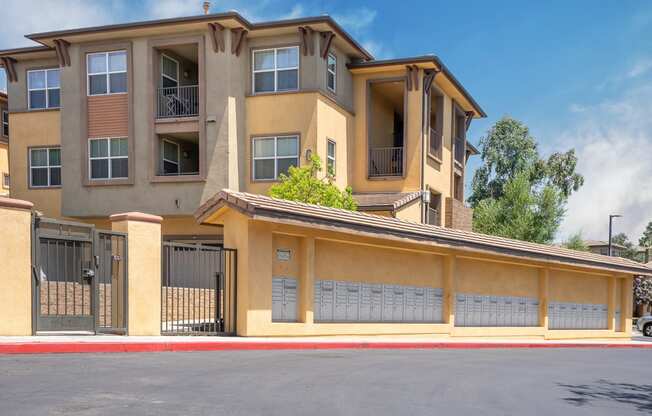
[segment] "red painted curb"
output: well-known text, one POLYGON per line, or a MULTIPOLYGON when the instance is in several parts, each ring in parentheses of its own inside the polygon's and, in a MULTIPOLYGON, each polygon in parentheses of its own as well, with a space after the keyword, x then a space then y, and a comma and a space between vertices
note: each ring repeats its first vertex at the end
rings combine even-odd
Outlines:
POLYGON ((399 343, 387 342, 244 342, 90 342, 77 343, 67 342, 25 343, 10 343, 0 344, 0 354, 44 354, 67 353, 117 353, 195 351, 254 350, 322 350, 345 349, 508 349, 574 348, 609 349, 618 348, 647 348, 652 349, 652 344, 627 344, 593 343, 589 344, 575 343, 510 343, 500 342, 496 343, 476 342, 463 343, 441 342, 403 342, 399 343))

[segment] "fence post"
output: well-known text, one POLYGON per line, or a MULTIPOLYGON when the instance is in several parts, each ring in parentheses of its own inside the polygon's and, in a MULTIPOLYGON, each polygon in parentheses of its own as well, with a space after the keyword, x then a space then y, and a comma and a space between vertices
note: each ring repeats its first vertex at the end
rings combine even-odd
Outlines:
POLYGON ((0 335, 7 336, 23 336, 32 334, 32 304, 31 241, 32 212, 33 204, 27 201, 0 197, 0 251, 0 263, 2 270, 0 281, 0 335))
POLYGON ((161 323, 161 227, 162 217, 153 215, 135 212, 124 213, 111 215, 112 230, 127 233, 127 276, 128 288, 127 292, 128 304, 127 321, 128 335, 160 335, 161 323))

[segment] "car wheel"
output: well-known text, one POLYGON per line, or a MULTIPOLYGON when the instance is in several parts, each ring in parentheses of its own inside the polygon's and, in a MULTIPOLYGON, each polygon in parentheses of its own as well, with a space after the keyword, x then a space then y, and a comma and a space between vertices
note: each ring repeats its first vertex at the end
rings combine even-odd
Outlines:
POLYGON ((643 329, 643 333, 645 336, 652 337, 652 323, 649 323, 645 325, 643 329))

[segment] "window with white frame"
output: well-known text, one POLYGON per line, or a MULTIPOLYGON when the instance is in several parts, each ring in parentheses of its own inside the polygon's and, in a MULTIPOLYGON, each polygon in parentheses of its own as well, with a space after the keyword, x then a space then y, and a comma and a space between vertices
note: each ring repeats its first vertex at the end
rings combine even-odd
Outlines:
POLYGON ((299 136, 277 136, 275 137, 259 137, 253 139, 253 176, 254 180, 277 180, 281 174, 287 174, 290 166, 298 166, 299 162, 299 136))
POLYGON ((335 54, 329 52, 327 59, 327 86, 330 91, 336 92, 336 85, 337 79, 336 81, 337 71, 337 58, 335 54))
POLYGON ((61 150, 57 147, 51 148, 31 148, 29 154, 29 160, 30 168, 29 174, 31 187, 52 187, 61 185, 61 150))
POLYGON ((299 88, 299 48, 295 46, 291 47, 277 48, 258 50, 253 51, 253 89, 254 93, 268 92, 289 91, 296 90, 299 88))
POLYGON ((88 95, 102 95, 122 93, 127 92, 127 55, 126 51, 113 51, 109 52, 91 53, 87 55, 88 95))
POLYGON ((126 138, 104 138, 100 139, 89 139, 89 176, 91 180, 112 179, 117 179, 128 178, 128 142, 126 138))
POLYGON ((28 109, 34 109, 57 108, 60 106, 60 69, 43 69, 41 70, 33 70, 27 71, 28 105, 28 109))
POLYGON ((329 139, 327 142, 327 173, 334 176, 336 172, 336 143, 332 140, 329 139))
POLYGON ((5 189, 9 189, 10 187, 10 176, 8 173, 4 173, 3 176, 3 186, 5 189))
POLYGON ((8 111, 4 110, 2 112, 2 135, 6 137, 9 137, 9 115, 8 111))
POLYGON ((176 60, 166 55, 162 54, 161 57, 161 88, 175 88, 179 86, 179 62, 176 60))

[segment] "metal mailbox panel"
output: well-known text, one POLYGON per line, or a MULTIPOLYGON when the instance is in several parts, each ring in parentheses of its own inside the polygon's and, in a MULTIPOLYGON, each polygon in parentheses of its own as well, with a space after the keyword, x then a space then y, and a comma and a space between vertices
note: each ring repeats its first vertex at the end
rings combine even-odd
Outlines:
POLYGON ((297 312, 298 303, 297 302, 297 279, 287 278, 284 281, 284 314, 283 319, 287 321, 296 321, 298 313, 297 312))
POLYGON ((320 316, 320 320, 325 321, 333 321, 334 303, 334 282, 329 280, 330 281, 321 281, 321 301, 320 316))
POLYGON ((348 283, 341 281, 335 281, 335 296, 333 320, 340 322, 346 320, 348 301, 348 283))
POLYGON ((272 320, 283 320, 283 310, 284 308, 283 301, 284 279, 280 278, 272 278, 272 320))
POLYGON ((466 304, 467 302, 466 295, 460 294, 456 294, 456 298, 454 322, 455 326, 461 326, 459 327, 467 326, 466 317, 466 304))
POLYGON ((347 298, 346 321, 359 321, 359 310, 360 284, 358 283, 349 282, 347 285, 347 298))
POLYGON ((392 321, 399 322, 404 321, 405 296, 405 289, 403 286, 395 285, 393 288, 393 298, 392 317, 392 321))

